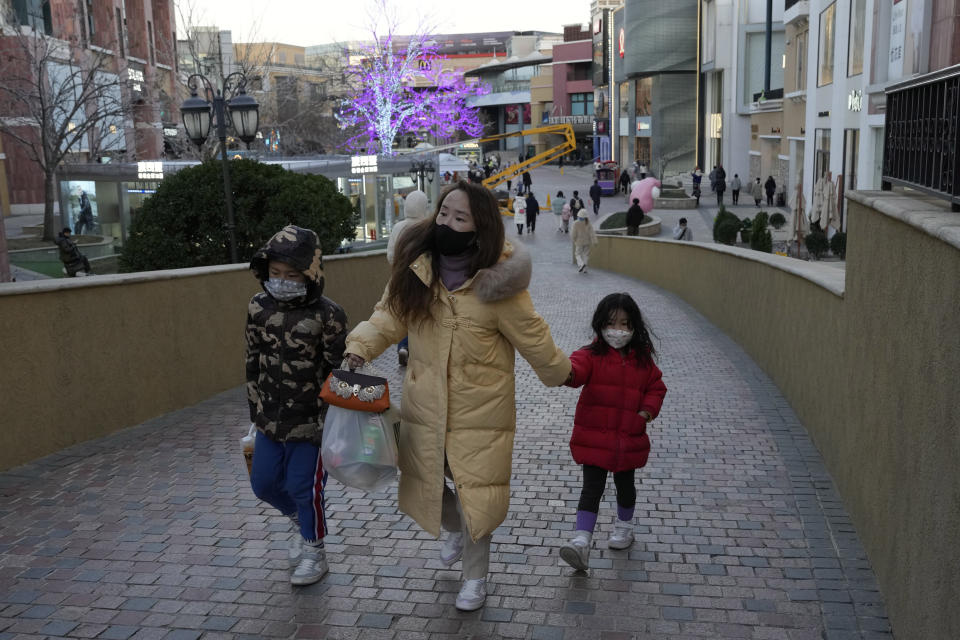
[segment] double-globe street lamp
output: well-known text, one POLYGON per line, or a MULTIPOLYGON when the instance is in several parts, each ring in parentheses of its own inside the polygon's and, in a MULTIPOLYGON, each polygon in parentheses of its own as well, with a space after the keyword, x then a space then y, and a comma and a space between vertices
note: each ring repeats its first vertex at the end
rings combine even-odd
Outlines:
POLYGON ((245 92, 246 78, 241 72, 235 72, 225 77, 222 90, 217 90, 206 77, 200 74, 192 74, 186 82, 192 94, 181 106, 182 120, 188 136, 199 148, 205 143, 210 132, 211 124, 215 123, 220 146, 227 218, 226 228, 228 232, 231 262, 238 263, 232 195, 226 145, 227 116, 237 136, 248 145, 255 139, 259 123, 258 102, 245 92), (202 83, 205 94, 213 97, 211 102, 198 96, 198 87, 202 83))
POLYGON ((419 190, 425 191, 424 177, 432 184, 435 176, 436 170, 433 160, 427 159, 425 160, 411 160, 410 175, 419 190))

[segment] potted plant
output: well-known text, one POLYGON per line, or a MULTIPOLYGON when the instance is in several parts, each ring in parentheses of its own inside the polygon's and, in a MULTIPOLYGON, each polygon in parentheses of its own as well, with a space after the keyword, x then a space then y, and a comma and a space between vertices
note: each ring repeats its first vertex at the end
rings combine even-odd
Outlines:
POLYGON ((830 240, 829 244, 831 252, 840 259, 845 259, 846 247, 846 232, 836 232, 830 240))
POLYGON ((753 220, 749 217, 743 219, 741 223, 740 232, 741 239, 744 244, 749 244, 751 239, 751 233, 753 225, 753 220))
POLYGON ((767 227, 768 219, 767 213, 761 211, 754 218, 750 235, 750 245, 752 249, 768 253, 772 253, 772 237, 770 232, 767 227))
POLYGON ((774 229, 779 230, 786 224, 786 220, 783 214, 779 212, 775 212, 775 213, 771 215, 769 221, 770 225, 774 227, 774 229))
POLYGON ((804 237, 804 243, 811 257, 815 259, 820 259, 827 252, 829 244, 826 235, 821 231, 813 231, 804 237))

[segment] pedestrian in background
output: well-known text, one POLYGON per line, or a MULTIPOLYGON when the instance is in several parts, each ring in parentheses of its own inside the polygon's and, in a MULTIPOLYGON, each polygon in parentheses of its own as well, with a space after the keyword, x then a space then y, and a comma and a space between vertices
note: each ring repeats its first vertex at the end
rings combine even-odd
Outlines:
POLYGON ((526 224, 528 233, 534 233, 535 231, 536 223, 540 210, 539 204, 531 190, 526 199, 526 224))
POLYGON ((326 405, 318 396, 323 381, 343 360, 347 318, 341 307, 323 295, 324 279, 321 248, 316 232, 289 224, 276 234, 255 254, 249 266, 265 291, 254 295, 248 306, 246 330, 246 381, 250 419, 257 429, 250 479, 254 494, 289 518, 298 534, 289 558, 296 565, 290 577, 291 585, 315 584, 329 570, 324 547, 326 528, 324 492, 327 476, 319 453, 326 405))
MULTIPOLYGON (((401 234, 414 224, 429 217, 428 208, 428 196, 422 191, 416 190, 409 193, 406 198, 404 208, 404 218, 395 224, 390 232, 386 251, 388 263, 393 264, 397 242, 401 234)), ((409 358, 409 347, 408 340, 405 336, 397 345, 398 357, 398 364, 402 367, 406 366, 409 358)))
POLYGON ((524 171, 522 175, 522 181, 524 192, 525 193, 529 194, 531 190, 532 184, 532 179, 528 171, 524 171))
POLYGON ((575 219, 579 217, 579 212, 585 208, 585 204, 583 200, 579 196, 579 192, 576 190, 573 191, 573 196, 571 199, 570 204, 572 216, 575 219))
POLYGON ((557 192, 556 196, 551 203, 551 208, 552 212, 555 216, 558 226, 557 232, 563 232, 563 211, 567 202, 562 190, 557 192))
POLYGON ((522 235, 524 227, 526 224, 526 199, 518 195, 514 200, 513 204, 514 212, 514 223, 517 225, 518 235, 522 235))
POLYGON ((741 189, 741 182, 737 174, 735 174, 733 180, 731 181, 732 205, 738 205, 739 196, 741 189))
POLYGON ((590 252, 593 245, 597 244, 597 239, 595 231, 591 223, 585 210, 580 210, 576 221, 573 226, 571 237, 573 243, 575 256, 579 272, 584 273, 588 265, 590 252))
POLYGON ((639 228, 642 223, 644 212, 639 203, 640 202, 638 198, 634 198, 632 206, 628 210, 626 216, 627 236, 635 236, 639 235, 639 228))
POLYGON ((685 217, 681 217, 677 226, 673 231, 673 239, 687 241, 692 241, 692 232, 689 228, 687 219, 685 217))
POLYGON ((463 584, 456 598, 456 608, 470 612, 485 604, 492 533, 501 525, 509 511, 513 448, 516 428, 515 355, 519 351, 546 386, 561 386, 570 376, 569 358, 556 347, 546 323, 534 309, 528 289, 532 267, 530 256, 519 246, 506 241, 497 201, 488 189, 461 182, 444 192, 434 221, 404 235, 383 296, 369 320, 360 323, 347 337, 348 364, 354 368, 374 359, 390 345, 409 332, 413 356, 404 382, 399 435, 399 508, 434 538, 449 532, 438 554, 440 563, 449 568, 462 557, 463 584), (455 479, 455 492, 446 484, 445 477, 455 479))
POLYGON ((629 194, 630 180, 629 172, 625 169, 620 173, 619 184, 620 188, 624 194, 629 194))
POLYGON ((589 197, 591 198, 593 206, 593 212, 595 216, 598 215, 601 200, 602 192, 597 179, 596 178, 589 190, 589 197))
POLYGON ((764 185, 766 196, 768 206, 774 206, 774 196, 776 192, 776 182, 771 174, 768 178, 764 185))
POLYGON ((760 207, 763 198, 764 192, 764 188, 760 181, 760 177, 757 177, 755 182, 751 184, 750 192, 755 202, 755 206, 760 207))
POLYGON ((716 187, 717 175, 717 169, 716 164, 709 174, 708 177, 712 191, 715 191, 716 187))
POLYGON ((635 301, 627 293, 614 293, 603 298, 596 309, 591 324, 595 337, 592 343, 571 354, 572 377, 566 386, 583 387, 577 404, 570 447, 574 461, 582 466, 583 482, 576 517, 576 528, 573 538, 559 549, 562 561, 579 570, 587 570, 592 539, 608 473, 612 473, 616 489, 617 519, 607 547, 616 550, 630 548, 635 536, 633 523, 636 501, 635 473, 646 464, 650 448, 647 426, 659 413, 667 390, 660 370, 654 362, 655 353, 649 330, 635 301))
POLYGON ((67 277, 86 276, 91 274, 91 267, 88 259, 79 249, 76 243, 72 238, 72 233, 70 227, 65 227, 58 235, 55 241, 59 251, 59 259, 63 264, 67 277))

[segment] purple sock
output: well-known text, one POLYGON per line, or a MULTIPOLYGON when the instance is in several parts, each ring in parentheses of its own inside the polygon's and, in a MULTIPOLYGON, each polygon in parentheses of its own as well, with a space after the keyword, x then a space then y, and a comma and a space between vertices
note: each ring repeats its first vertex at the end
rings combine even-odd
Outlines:
POLYGON ((598 514, 593 512, 582 510, 578 510, 577 513, 576 526, 576 530, 581 531, 587 531, 592 533, 594 529, 598 514))
POLYGON ((632 522, 634 514, 634 507, 627 508, 619 505, 618 504, 617 509, 618 520, 626 522, 632 522))

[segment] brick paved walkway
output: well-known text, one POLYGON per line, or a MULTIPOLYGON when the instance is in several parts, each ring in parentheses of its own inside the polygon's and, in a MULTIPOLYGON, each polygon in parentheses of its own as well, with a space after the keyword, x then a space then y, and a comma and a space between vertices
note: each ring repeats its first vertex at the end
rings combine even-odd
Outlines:
MULTIPOLYGON (((562 348, 570 350, 586 342, 589 315, 602 294, 627 289, 639 300, 660 340, 660 361, 669 390, 661 417, 652 424, 653 454, 642 475, 637 514, 641 533, 632 550, 613 552, 604 548, 615 511, 610 494, 603 503, 589 575, 558 566, 555 550, 572 529, 580 478, 566 447, 577 393, 570 389, 543 389, 525 362, 518 362, 518 421, 512 505, 508 519, 495 534, 491 568, 492 592, 483 611, 467 614, 454 610, 460 571, 443 569, 436 556, 440 545, 396 511, 395 492, 367 495, 332 484, 328 487, 331 573, 315 586, 294 589, 289 585, 286 552, 289 525, 251 495, 237 444, 247 420, 240 388, 101 440, 77 446, 0 476, 0 638, 346 638, 350 639, 531 638, 539 639, 734 638, 806 640, 891 637, 880 592, 858 538, 813 445, 779 391, 738 346, 674 296, 644 283, 597 271, 579 275, 570 264, 568 246, 543 218, 539 233, 523 240, 535 253, 534 299, 562 348)), ((397 378, 392 351, 377 364, 397 378)))

